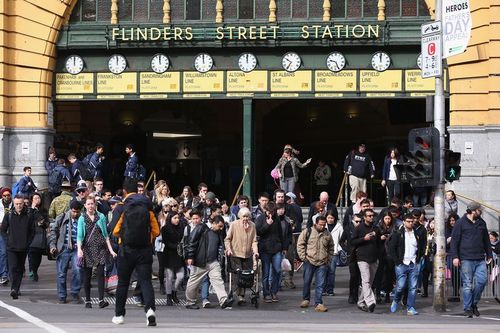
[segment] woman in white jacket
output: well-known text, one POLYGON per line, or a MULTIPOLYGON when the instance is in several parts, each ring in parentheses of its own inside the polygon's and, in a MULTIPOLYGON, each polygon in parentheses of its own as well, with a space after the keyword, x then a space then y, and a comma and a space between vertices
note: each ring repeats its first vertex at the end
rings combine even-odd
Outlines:
POLYGON ((324 296, 335 296, 334 290, 335 288, 335 278, 336 268, 339 262, 339 253, 342 249, 339 243, 343 230, 342 223, 340 223, 335 219, 335 215, 333 211, 328 211, 326 214, 327 224, 327 228, 331 235, 333 239, 334 245, 334 254, 331 260, 328 271, 324 291, 324 296))

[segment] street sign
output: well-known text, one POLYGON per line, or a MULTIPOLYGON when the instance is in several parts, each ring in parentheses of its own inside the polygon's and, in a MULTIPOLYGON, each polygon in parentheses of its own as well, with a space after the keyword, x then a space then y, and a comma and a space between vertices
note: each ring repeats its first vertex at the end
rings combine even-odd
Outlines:
POLYGON ((441 32, 441 22, 431 22, 433 23, 422 24, 421 31, 422 36, 421 41, 422 63, 422 78, 438 77, 442 75, 442 61, 441 32))
POLYGON ((442 11, 443 33, 443 58, 447 58, 464 52, 466 49, 471 35, 472 21, 470 10, 469 0, 442 0, 442 11))

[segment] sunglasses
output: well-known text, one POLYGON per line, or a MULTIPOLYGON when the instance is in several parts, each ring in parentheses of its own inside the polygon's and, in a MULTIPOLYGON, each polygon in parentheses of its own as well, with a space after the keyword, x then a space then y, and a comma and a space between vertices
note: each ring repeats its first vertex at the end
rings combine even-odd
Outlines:
POLYGON ((172 205, 169 206, 171 207, 178 207, 178 205, 176 204, 172 205))

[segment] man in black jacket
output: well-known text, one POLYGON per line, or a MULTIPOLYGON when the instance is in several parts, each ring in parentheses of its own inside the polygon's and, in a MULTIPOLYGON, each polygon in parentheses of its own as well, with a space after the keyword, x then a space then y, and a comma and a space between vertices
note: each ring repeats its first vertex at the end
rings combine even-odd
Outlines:
MULTIPOLYGON (((220 306, 224 309, 232 307, 233 299, 228 298, 222 277, 221 268, 220 264, 218 260, 221 249, 223 250, 224 242, 222 232, 224 225, 224 221, 219 215, 210 221, 210 227, 203 223, 197 225, 190 233, 188 242, 185 249, 186 262, 188 266, 192 266, 188 282, 186 288, 186 299, 187 303, 186 308, 191 309, 200 309, 196 303, 199 285, 203 282, 204 278, 208 275, 211 283, 218 297, 220 306)), ((201 219, 200 213, 192 213, 192 219, 201 219)))
POLYGON ((376 306, 376 302, 372 287, 373 280, 376 273, 379 248, 381 245, 380 236, 380 229, 373 225, 374 217, 374 211, 369 208, 363 212, 364 221, 357 226, 353 232, 351 244, 356 247, 355 253, 361 277, 362 291, 357 304, 359 309, 366 312, 373 312, 376 306))
POLYGON ((349 292, 348 303, 353 304, 357 303, 358 299, 358 293, 360 282, 360 277, 359 266, 358 268, 355 252, 355 248, 352 244, 352 236, 356 227, 362 222, 362 213, 352 215, 352 221, 345 225, 343 233, 340 239, 340 243, 345 251, 346 250, 349 256, 349 292))
POLYGON ((19 291, 24 271, 25 262, 29 246, 34 236, 35 231, 35 227, 33 218, 33 214, 30 214, 24 204, 24 200, 23 195, 19 194, 14 197, 14 209, 9 212, 5 215, 1 225, 2 236, 7 238, 7 243, 8 261, 10 276, 12 283, 10 296, 14 299, 18 299, 19 291))
POLYGON ((464 315, 470 318, 480 315, 477 306, 480 299, 488 278, 488 274, 486 264, 490 264, 492 260, 492 252, 487 227, 485 222, 481 217, 482 209, 480 204, 476 202, 470 202, 467 206, 466 214, 456 222, 451 235, 451 256, 453 260, 454 269, 460 267, 461 276, 463 288, 463 299, 464 315))
POLYGON ((390 257, 394 260, 396 267, 396 279, 397 283, 394 298, 390 309, 392 313, 397 312, 397 306, 401 299, 404 290, 408 289, 407 304, 407 315, 417 315, 418 313, 414 308, 419 272, 419 263, 426 249, 426 238, 418 232, 414 230, 414 219, 412 215, 408 214, 404 216, 403 228, 395 228, 390 237, 388 248, 390 257))
POLYGON ((312 217, 316 214, 315 209, 317 202, 321 202, 324 206, 325 212, 331 211, 334 213, 335 219, 337 222, 338 220, 338 213, 337 208, 335 204, 329 201, 329 194, 326 192, 321 192, 319 198, 319 200, 312 203, 309 209, 307 224, 308 228, 312 227, 314 223, 312 219, 312 217))

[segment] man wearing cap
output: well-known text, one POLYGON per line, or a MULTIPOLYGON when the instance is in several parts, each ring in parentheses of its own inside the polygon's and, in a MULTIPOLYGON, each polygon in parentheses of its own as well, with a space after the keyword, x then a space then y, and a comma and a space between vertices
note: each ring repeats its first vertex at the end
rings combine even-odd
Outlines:
POLYGON ((489 236, 486 223, 481 217, 482 210, 480 204, 476 202, 470 202, 467 206, 466 212, 455 224, 452 231, 450 248, 454 266, 460 268, 463 290, 463 299, 464 315, 469 318, 480 315, 477 305, 487 281, 488 276, 486 264, 492 262, 492 252, 489 240, 489 236))
POLYGON ((359 145, 357 150, 352 150, 346 157, 344 165, 344 171, 349 177, 349 184, 351 188, 351 193, 350 198, 353 203, 356 202, 356 195, 358 191, 366 192, 366 179, 369 175, 372 179, 374 176, 375 168, 370 155, 366 151, 366 147, 364 143, 359 145))
MULTIPOLYGON (((7 253, 7 249, 5 240, 0 234, 0 285, 6 285, 9 281, 8 275, 7 253)), ((11 189, 7 187, 3 187, 0 191, 2 198, 0 202, 0 221, 3 221, 5 214, 7 214, 12 207, 11 189)))
POLYGON ((52 220, 56 219, 56 217, 64 213, 70 209, 70 203, 73 198, 71 191, 72 185, 68 182, 63 182, 61 186, 62 191, 60 195, 53 199, 50 205, 49 210, 49 218, 52 220))
POLYGON ((205 200, 203 204, 202 213, 203 211, 203 223, 209 223, 210 217, 211 217, 214 206, 217 202, 216 196, 215 193, 211 192, 207 192, 205 196, 205 200))

